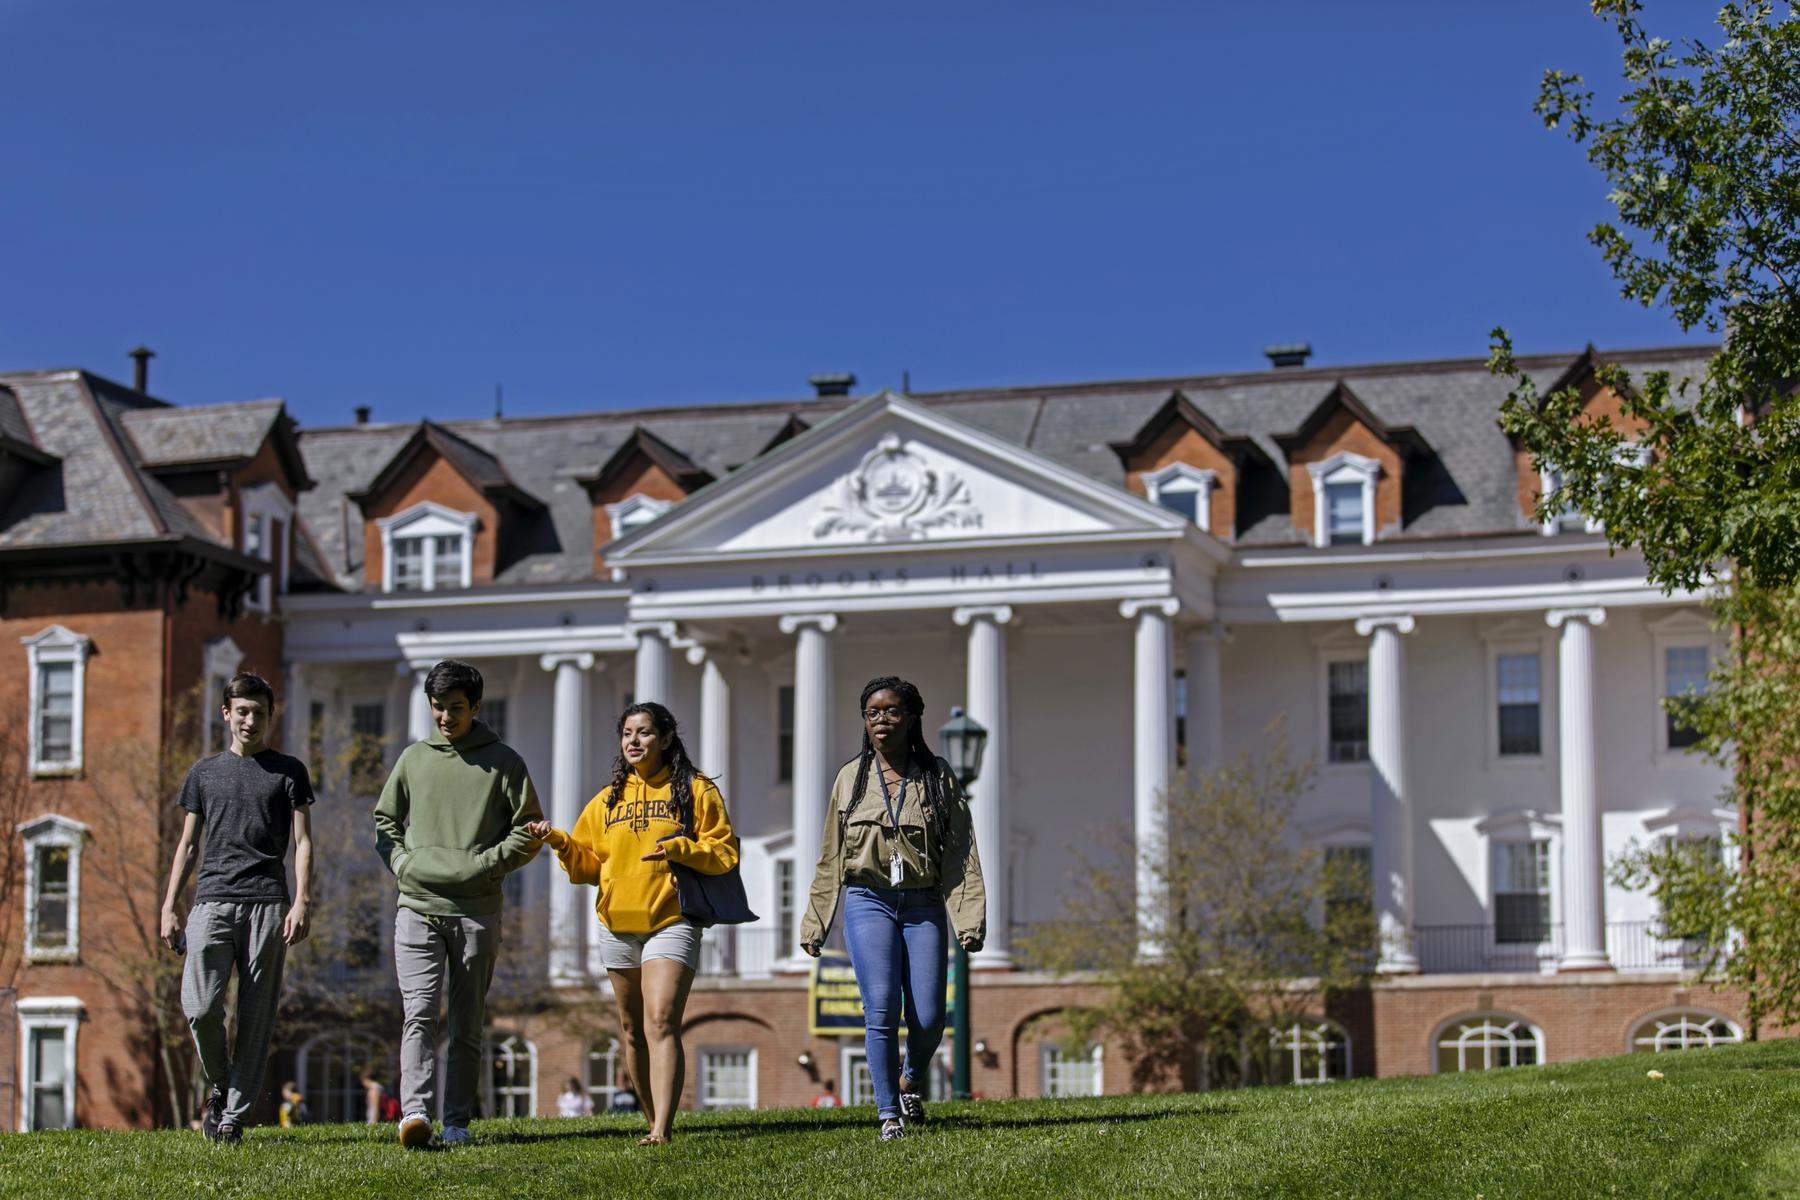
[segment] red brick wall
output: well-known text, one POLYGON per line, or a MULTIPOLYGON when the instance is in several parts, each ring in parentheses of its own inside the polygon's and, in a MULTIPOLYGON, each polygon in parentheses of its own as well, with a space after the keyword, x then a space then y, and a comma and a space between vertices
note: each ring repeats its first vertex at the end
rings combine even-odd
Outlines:
POLYGON ((1325 460, 1342 450, 1378 461, 1382 468, 1375 489, 1375 526, 1377 537, 1399 530, 1402 520, 1402 479, 1403 459, 1400 453, 1345 409, 1339 408, 1322 425, 1309 444, 1290 456, 1290 499, 1294 528, 1309 544, 1314 538, 1314 491, 1307 464, 1325 460))
POLYGON ((612 524, 606 505, 620 502, 634 494, 641 494, 651 499, 679 502, 688 494, 670 475, 648 458, 639 454, 631 465, 613 478, 605 488, 595 489, 592 494, 596 577, 605 577, 604 546, 612 540, 612 524))
MULTIPOLYGON (((1640 419, 1629 417, 1623 412, 1620 397, 1610 389, 1601 386, 1590 377, 1582 386, 1583 406, 1581 420, 1585 422, 1605 422, 1633 436, 1642 432, 1645 423, 1640 419)), ((1530 453, 1522 446, 1515 446, 1514 453, 1516 479, 1521 513, 1530 521, 1542 489, 1540 475, 1533 465, 1530 453)))
POLYGON ((1236 463, 1195 429, 1181 421, 1173 421, 1144 453, 1126 462, 1128 490, 1140 496, 1147 495, 1143 475, 1177 463, 1217 472, 1217 479, 1210 498, 1210 530, 1215 536, 1229 540, 1235 536, 1239 479, 1236 463))
POLYGON ((366 590, 380 591, 384 570, 381 532, 376 521, 407 510, 422 501, 431 501, 459 512, 477 514, 471 565, 472 583, 477 586, 493 582, 499 550, 500 520, 495 504, 430 447, 423 450, 387 491, 364 507, 365 555, 364 577, 366 590))

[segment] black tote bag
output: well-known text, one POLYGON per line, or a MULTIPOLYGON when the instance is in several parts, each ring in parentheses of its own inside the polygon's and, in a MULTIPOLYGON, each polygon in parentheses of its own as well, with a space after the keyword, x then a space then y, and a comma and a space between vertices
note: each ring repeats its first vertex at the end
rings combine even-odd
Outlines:
MULTIPOLYGON (((723 874, 709 875, 694 868, 671 860, 668 864, 676 883, 680 909, 683 917, 702 929, 721 924, 737 924, 755 922, 759 917, 750 909, 738 864, 723 874)), ((692 810, 683 812, 684 836, 695 836, 692 810)))

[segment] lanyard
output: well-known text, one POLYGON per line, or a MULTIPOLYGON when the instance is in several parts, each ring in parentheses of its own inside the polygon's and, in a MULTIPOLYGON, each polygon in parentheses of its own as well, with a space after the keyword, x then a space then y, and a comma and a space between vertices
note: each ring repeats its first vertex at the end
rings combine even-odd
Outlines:
POLYGON ((878 777, 882 792, 884 808, 892 826, 892 836, 898 838, 900 823, 899 818, 904 805, 905 777, 901 780, 899 801, 895 802, 890 793, 885 771, 877 764, 878 777))

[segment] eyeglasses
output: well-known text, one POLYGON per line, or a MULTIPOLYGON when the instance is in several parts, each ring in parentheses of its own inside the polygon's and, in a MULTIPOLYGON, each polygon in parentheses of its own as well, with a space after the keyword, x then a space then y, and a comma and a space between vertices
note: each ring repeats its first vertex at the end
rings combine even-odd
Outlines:
POLYGON ((890 724, 901 723, 907 715, 902 708, 868 708, 863 711, 864 720, 871 724, 883 723, 890 724))

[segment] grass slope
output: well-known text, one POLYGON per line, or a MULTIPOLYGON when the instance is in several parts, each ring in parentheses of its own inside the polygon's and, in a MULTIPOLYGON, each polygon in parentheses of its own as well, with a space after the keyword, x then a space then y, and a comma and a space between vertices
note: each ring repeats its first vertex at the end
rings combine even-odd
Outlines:
POLYGON ((659 1150, 633 1147, 641 1124, 623 1119, 483 1121, 476 1146, 440 1153, 403 1153, 386 1127, 316 1126, 294 1131, 255 1130, 242 1148, 212 1147, 193 1134, 82 1132, 0 1136, 0 1197, 131 1197, 135 1200, 217 1197, 557 1197, 587 1196, 881 1198, 1026 1196, 1341 1197, 1681 1197, 1789 1196, 1800 1192, 1800 1042, 1779 1042, 1470 1075, 1226 1093, 934 1106, 931 1130, 897 1145, 876 1143, 869 1109, 683 1115, 675 1144, 659 1150))

